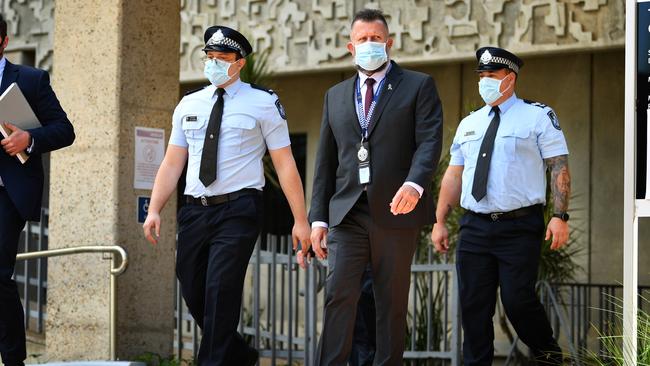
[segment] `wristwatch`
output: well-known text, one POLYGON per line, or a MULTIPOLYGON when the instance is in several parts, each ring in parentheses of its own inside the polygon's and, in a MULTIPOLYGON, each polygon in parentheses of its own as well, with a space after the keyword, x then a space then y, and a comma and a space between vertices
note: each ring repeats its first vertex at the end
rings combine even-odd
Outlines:
POLYGON ((560 212, 556 213, 552 213, 554 214, 551 216, 559 218, 564 221, 568 221, 570 217, 568 213, 566 212, 560 212))

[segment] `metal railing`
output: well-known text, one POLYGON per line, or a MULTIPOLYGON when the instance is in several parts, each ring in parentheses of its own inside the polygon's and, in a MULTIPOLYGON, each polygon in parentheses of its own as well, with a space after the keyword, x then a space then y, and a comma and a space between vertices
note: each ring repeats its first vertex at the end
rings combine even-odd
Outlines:
POLYGON ((111 360, 116 360, 116 354, 117 334, 116 330, 117 310, 117 304, 116 277, 123 273, 126 269, 128 265, 128 256, 125 250, 119 246, 81 246, 77 247, 54 249, 23 253, 16 255, 16 261, 63 256, 86 253, 112 253, 111 260, 112 264, 110 272, 111 273, 109 294, 110 298, 109 309, 109 356, 111 360), (118 263, 118 256, 121 258, 118 263))
MULTIPOLYGON (((305 271, 299 268, 292 254, 290 237, 267 236, 259 239, 250 262, 244 291, 239 331, 251 345, 259 349, 260 357, 269 359, 272 366, 281 363, 290 365, 299 360, 305 365, 313 365, 313 357, 322 323, 322 311, 325 297, 324 290, 327 268, 327 262, 314 261, 305 271)), ((416 255, 411 270, 411 287, 407 320, 407 345, 404 355, 406 364, 419 364, 422 360, 433 359, 440 360, 439 364, 460 365, 460 322, 455 277, 455 266, 437 257, 430 246, 416 255)), ((176 324, 174 348, 178 358, 187 360, 197 356, 200 332, 184 303, 176 285, 176 324)))
MULTIPOLYGON (((623 293, 623 286, 610 284, 550 283, 540 281, 537 286, 539 295, 553 329, 556 339, 561 341, 561 346, 568 351, 574 365, 581 365, 589 352, 606 357, 608 352, 599 334, 609 334, 621 326, 621 301, 623 293)), ((640 286, 638 290, 639 296, 639 307, 642 311, 648 304, 643 299, 647 299, 650 292, 650 286, 640 286)), ((505 365, 514 364, 519 342, 518 336, 511 345, 510 351, 505 365)))

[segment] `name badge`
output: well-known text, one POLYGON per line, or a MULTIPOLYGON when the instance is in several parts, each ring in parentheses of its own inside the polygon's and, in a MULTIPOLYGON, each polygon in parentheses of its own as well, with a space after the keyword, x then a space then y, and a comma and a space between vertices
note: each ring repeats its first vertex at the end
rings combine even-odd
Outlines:
POLYGON ((187 116, 185 120, 187 121, 185 122, 196 122, 198 119, 199 118, 195 115, 190 115, 192 116, 187 116))
POLYGON ((371 183, 370 157, 370 153, 369 144, 367 141, 363 141, 357 144, 358 173, 358 181, 360 185, 365 185, 371 183))

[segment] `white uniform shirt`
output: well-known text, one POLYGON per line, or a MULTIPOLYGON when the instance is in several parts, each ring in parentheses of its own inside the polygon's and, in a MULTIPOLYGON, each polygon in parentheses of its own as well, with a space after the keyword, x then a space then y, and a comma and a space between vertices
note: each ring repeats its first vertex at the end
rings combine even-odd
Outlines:
POLYGON ((483 137, 494 115, 490 106, 487 105, 466 117, 460 123, 450 149, 451 154, 450 165, 464 166, 462 177, 462 189, 460 205, 464 208, 478 213, 506 212, 532 205, 545 203, 546 180, 544 159, 568 154, 567 146, 556 115, 552 109, 544 104, 521 100, 514 95, 498 106, 500 111, 500 124, 498 128, 489 170, 487 186, 487 195, 478 203, 471 194, 477 159, 483 137))
POLYGON ((185 194, 194 197, 222 195, 246 188, 262 189, 265 183, 262 159, 267 149, 276 150, 290 145, 287 123, 283 116, 284 112, 275 94, 253 88, 250 84, 244 83, 239 80, 225 88, 223 113, 219 136, 217 160, 217 180, 206 188, 199 179, 199 175, 204 138, 212 108, 217 99, 216 87, 212 85, 184 97, 174 111, 172 131, 169 144, 188 148, 188 164, 185 194))

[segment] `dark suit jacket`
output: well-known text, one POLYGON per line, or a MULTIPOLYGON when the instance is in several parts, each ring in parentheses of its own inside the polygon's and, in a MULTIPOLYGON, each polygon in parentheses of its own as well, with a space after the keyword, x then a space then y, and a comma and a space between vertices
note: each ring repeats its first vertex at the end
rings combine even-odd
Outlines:
MULTIPOLYGON (((367 189, 371 217, 376 223, 389 228, 413 228, 434 222, 435 206, 429 187, 440 157, 442 142, 442 107, 433 79, 428 75, 403 69, 393 62, 387 75, 369 127, 369 136, 371 168, 371 181, 367 189), (410 214, 393 216, 390 212, 389 204, 395 194, 405 181, 411 181, 424 188, 424 193, 416 208, 410 214)), ((358 75, 334 86, 326 93, 323 113, 319 148, 316 159, 313 191, 309 221, 325 221, 332 227, 339 224, 356 202, 363 190, 358 181, 357 145, 362 138, 355 105, 355 91, 358 75)))
POLYGON ((50 85, 49 74, 45 71, 25 66, 11 64, 7 61, 0 86, 0 94, 4 92, 12 82, 16 82, 42 125, 38 128, 29 130, 34 142, 33 149, 26 164, 21 164, 16 157, 9 156, 4 150, 0 148, 0 176, 10 197, 17 209, 25 220, 40 220, 40 212, 44 177, 41 154, 70 145, 75 139, 74 129, 67 117, 50 85))

